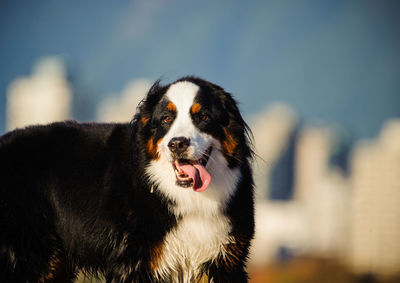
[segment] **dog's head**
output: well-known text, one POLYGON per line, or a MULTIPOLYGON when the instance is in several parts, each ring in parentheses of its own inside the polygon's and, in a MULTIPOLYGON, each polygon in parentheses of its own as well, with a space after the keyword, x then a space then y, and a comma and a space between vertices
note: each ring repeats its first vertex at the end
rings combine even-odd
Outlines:
POLYGON ((233 98, 219 86, 198 78, 190 77, 184 77, 167 86, 161 86, 157 81, 152 87, 147 96, 140 105, 134 120, 148 159, 148 174, 161 186, 169 186, 179 190, 191 188, 196 192, 204 191, 213 184, 218 186, 222 179, 229 179, 241 164, 248 161, 251 156, 251 149, 249 145, 249 130, 241 115, 233 98))

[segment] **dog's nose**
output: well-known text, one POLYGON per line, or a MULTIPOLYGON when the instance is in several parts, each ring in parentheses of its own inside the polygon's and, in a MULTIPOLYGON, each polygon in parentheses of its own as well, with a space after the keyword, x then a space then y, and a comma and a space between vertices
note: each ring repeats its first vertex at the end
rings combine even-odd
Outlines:
POLYGON ((177 154, 183 153, 186 150, 190 143, 190 139, 189 139, 185 137, 173 137, 168 144, 168 146, 171 152, 177 154))

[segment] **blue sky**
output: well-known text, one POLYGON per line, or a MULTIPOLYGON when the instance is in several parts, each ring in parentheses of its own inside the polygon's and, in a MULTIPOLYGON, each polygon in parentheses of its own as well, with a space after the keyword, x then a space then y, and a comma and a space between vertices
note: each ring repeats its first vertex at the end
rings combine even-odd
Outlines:
POLYGON ((305 121, 320 120, 340 124, 355 137, 371 137, 377 134, 387 117, 400 117, 400 1, 194 1, 172 0, 109 1, 101 0, 71 1, 60 1, 1 0, 0 8, 0 133, 4 131, 4 109, 6 88, 11 81, 20 76, 29 75, 33 64, 42 56, 58 55, 65 59, 71 80, 75 88, 75 101, 90 105, 74 112, 76 119, 94 119, 92 110, 106 94, 121 90, 128 81, 134 78, 148 78, 152 80, 162 77, 166 83, 183 75, 192 74, 200 76, 219 84, 234 94, 241 104, 244 115, 248 117, 275 101, 285 102, 293 107, 305 121))

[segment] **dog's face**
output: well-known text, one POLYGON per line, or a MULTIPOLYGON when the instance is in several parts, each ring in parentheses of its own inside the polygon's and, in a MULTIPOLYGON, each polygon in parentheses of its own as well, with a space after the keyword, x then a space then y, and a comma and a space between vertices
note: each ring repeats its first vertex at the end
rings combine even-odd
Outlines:
POLYGON ((146 99, 142 104, 137 119, 142 128, 143 141, 149 158, 148 175, 166 193, 174 196, 192 192, 204 192, 210 190, 210 194, 217 192, 230 195, 239 176, 238 168, 241 162, 246 161, 250 154, 247 137, 247 129, 232 97, 221 88, 203 80, 192 78, 185 78, 165 87, 161 87, 157 84, 151 89, 146 99))

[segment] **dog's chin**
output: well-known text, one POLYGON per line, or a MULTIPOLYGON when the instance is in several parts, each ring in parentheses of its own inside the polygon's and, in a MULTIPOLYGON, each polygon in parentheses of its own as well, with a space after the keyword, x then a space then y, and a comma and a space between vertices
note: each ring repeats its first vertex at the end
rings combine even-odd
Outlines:
POLYGON ((211 177, 206 169, 210 156, 212 152, 213 148, 210 146, 199 159, 180 158, 176 158, 172 159, 172 166, 174 170, 176 179, 176 185, 183 188, 188 188, 192 187, 196 191, 201 191, 205 189, 208 185, 211 177))

